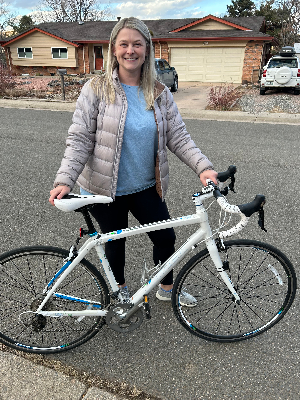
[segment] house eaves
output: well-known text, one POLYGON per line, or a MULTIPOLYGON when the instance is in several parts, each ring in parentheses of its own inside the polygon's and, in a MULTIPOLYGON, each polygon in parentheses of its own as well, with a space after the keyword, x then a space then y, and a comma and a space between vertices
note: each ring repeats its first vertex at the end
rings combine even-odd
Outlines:
POLYGON ((170 32, 179 32, 187 29, 191 27, 206 21, 209 20, 213 20, 220 23, 224 24, 236 29, 248 31, 250 29, 237 24, 212 15, 209 15, 205 17, 192 22, 186 25, 180 27, 170 32))
POLYGON ((226 30, 195 30, 191 31, 184 31, 159 35, 152 38, 153 41, 204 41, 246 41, 250 41, 250 40, 271 42, 275 39, 273 37, 263 33, 259 32, 248 31, 226 30))
POLYGON ((75 47, 78 47, 79 45, 62 37, 58 36, 54 34, 41 29, 37 27, 34 27, 27 31, 15 36, 4 43, 2 45, 3 47, 7 46, 16 41, 19 40, 24 37, 29 35, 34 32, 40 32, 44 34, 52 37, 59 40, 69 44, 75 47))

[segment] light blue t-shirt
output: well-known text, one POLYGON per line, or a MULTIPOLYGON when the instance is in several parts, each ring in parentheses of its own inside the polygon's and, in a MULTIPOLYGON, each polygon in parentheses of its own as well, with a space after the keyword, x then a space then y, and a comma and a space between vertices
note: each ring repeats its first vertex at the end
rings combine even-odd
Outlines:
POLYGON ((118 176, 116 196, 126 195, 144 190, 155 185, 155 163, 158 145, 158 134, 153 110, 146 110, 146 103, 142 89, 137 86, 132 86, 121 84, 127 97, 128 107, 124 131, 121 155, 118 176))

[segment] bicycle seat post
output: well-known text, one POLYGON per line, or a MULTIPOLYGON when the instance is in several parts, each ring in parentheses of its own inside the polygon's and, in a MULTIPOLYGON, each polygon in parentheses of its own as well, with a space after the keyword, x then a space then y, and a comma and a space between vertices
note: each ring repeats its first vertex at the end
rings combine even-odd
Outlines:
POLYGON ((96 230, 95 228, 88 210, 88 207, 83 207, 75 211, 82 213, 83 216, 85 220, 86 224, 88 228, 88 231, 84 231, 84 233, 91 235, 92 235, 98 232, 96 230))

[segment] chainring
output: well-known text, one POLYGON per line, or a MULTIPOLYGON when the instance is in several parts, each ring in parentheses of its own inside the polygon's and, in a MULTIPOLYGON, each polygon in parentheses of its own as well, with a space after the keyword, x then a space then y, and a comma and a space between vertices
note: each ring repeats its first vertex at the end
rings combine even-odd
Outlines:
POLYGON ((118 332, 127 333, 125 332, 130 332, 136 329, 140 326, 143 321, 143 313, 140 307, 129 319, 124 322, 122 321, 121 316, 127 312, 132 306, 131 304, 127 303, 117 303, 109 310, 106 316, 106 323, 108 327, 118 332))

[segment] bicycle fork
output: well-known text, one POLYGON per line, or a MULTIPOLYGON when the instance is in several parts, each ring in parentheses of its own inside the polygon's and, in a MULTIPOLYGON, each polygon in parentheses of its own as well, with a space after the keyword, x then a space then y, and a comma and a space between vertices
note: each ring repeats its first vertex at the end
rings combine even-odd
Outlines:
POLYGON ((195 197, 194 201, 196 205, 196 214, 200 217, 201 221, 201 225, 205 232, 206 232, 205 237, 205 241, 207 249, 214 264, 223 281, 233 296, 237 304, 241 303, 240 302, 240 298, 235 289, 227 273, 223 267, 223 263, 220 257, 218 249, 215 241, 213 238, 210 226, 208 220, 207 214, 199 197, 195 197))
POLYGON ((206 240, 206 246, 209 252, 210 256, 214 263, 216 267, 216 268, 225 284, 234 297, 237 304, 240 304, 240 298, 235 289, 227 273, 224 269, 223 267, 223 263, 220 257, 218 249, 214 239, 211 237, 206 240))

